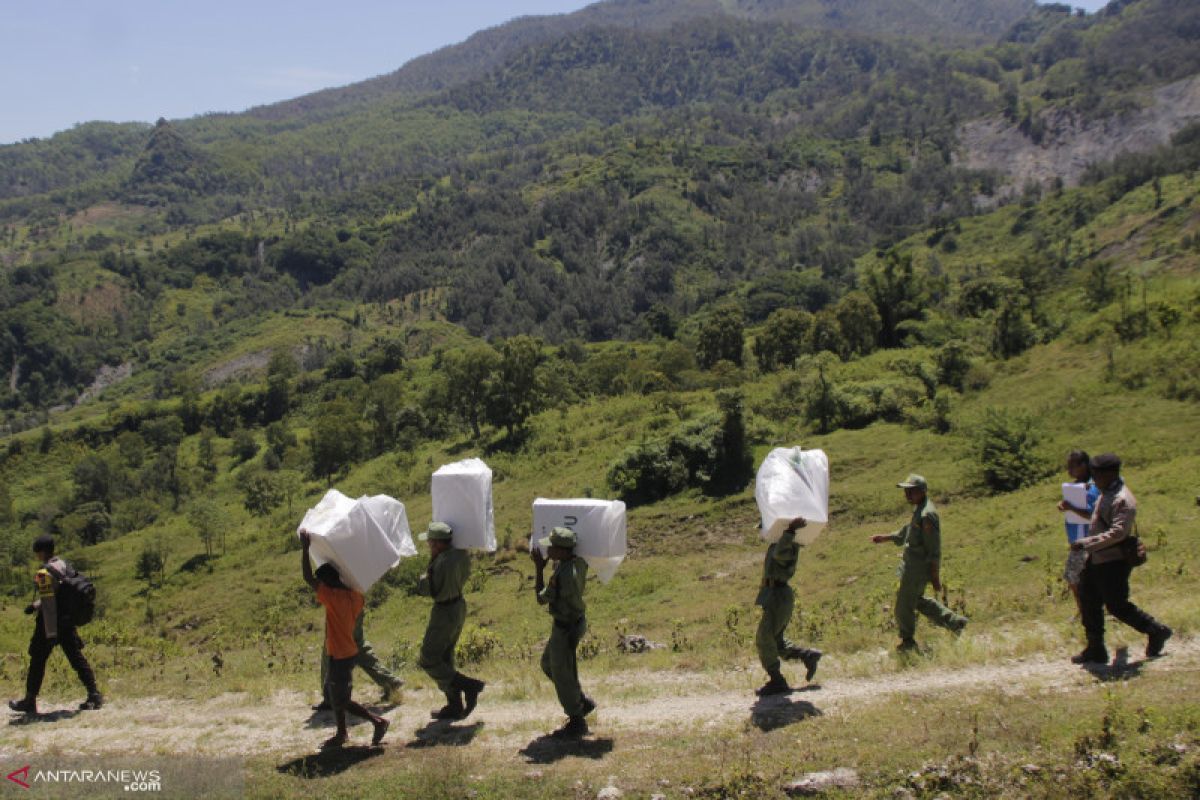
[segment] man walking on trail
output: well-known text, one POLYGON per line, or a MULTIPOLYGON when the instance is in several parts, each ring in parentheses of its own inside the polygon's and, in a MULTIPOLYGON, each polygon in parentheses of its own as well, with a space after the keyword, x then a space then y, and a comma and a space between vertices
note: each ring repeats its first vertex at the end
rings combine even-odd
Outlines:
POLYGON ((51 535, 43 535, 34 540, 33 551, 43 564, 34 577, 38 597, 24 609, 26 614, 37 614, 35 628, 28 650, 31 659, 26 681, 26 691, 24 699, 8 701, 10 709, 32 716, 37 716, 36 700, 42 685, 48 658, 56 644, 60 645, 68 661, 87 691, 87 699, 79 706, 79 710, 94 710, 102 707, 103 699, 98 689, 94 673, 82 651, 84 646, 66 604, 60 601, 59 593, 64 580, 74 575, 74 570, 62 559, 54 555, 55 541, 51 535))
POLYGON ((812 681, 822 654, 819 650, 803 648, 785 639, 784 634, 792 616, 795 598, 789 582, 795 572, 801 545, 795 541, 796 531, 806 525, 806 520, 798 518, 791 521, 778 541, 769 545, 764 561, 762 584, 755 603, 763 609, 756 636, 756 647, 762 665, 769 677, 769 681, 757 690, 757 695, 764 696, 789 693, 791 689, 781 672, 780 659, 800 659, 806 667, 805 681, 812 681))
POLYGON ((380 744, 390 725, 388 720, 372 713, 352 699, 352 673, 358 651, 352 633, 356 618, 361 614, 364 603, 363 594, 344 585, 336 567, 330 563, 322 564, 313 575, 310 555, 310 536, 305 530, 299 534, 302 545, 301 563, 303 580, 315 591, 317 600, 325 609, 325 650, 330 658, 324 694, 329 699, 335 713, 337 729, 336 734, 322 744, 322 749, 341 748, 348 739, 346 712, 371 722, 374 728, 371 744, 375 746, 380 744))
POLYGON ((485 687, 484 682, 468 677, 457 671, 455 663, 455 650, 465 622, 467 612, 463 591, 470 574, 470 557, 466 550, 453 547, 453 530, 449 524, 434 521, 418 538, 429 543, 431 559, 427 570, 418 583, 418 594, 430 597, 434 600, 419 656, 419 665, 437 684, 447 700, 445 707, 430 713, 432 718, 438 720, 459 720, 468 717, 476 706, 479 695, 485 687))
POLYGON ((892 542, 904 548, 899 574, 900 582, 895 601, 895 617, 901 640, 897 648, 901 653, 918 650, 915 640, 916 616, 918 611, 936 624, 958 635, 965 627, 969 619, 954 613, 934 598, 923 596, 926 585, 931 584, 936 594, 941 592, 940 570, 941 550, 940 521, 937 510, 928 497, 927 481, 921 475, 911 474, 897 487, 903 489, 906 501, 915 507, 909 523, 893 533, 872 536, 871 541, 875 543, 892 542))
POLYGON ((1080 582, 1081 617, 1088 642, 1084 650, 1072 658, 1072 663, 1108 663, 1108 654, 1105 643, 1105 608, 1116 618, 1148 637, 1146 656, 1152 658, 1160 656, 1173 631, 1129 601, 1129 579, 1132 567, 1125 557, 1123 544, 1135 532, 1136 500, 1120 476, 1121 461, 1115 454, 1107 453, 1092 458, 1090 466, 1093 480, 1102 493, 1092 514, 1089 535, 1074 542, 1071 548, 1087 553, 1087 558, 1080 582))
POLYGON ((587 629, 585 604, 583 598, 588 569, 587 561, 575 556, 576 534, 569 528, 555 527, 548 538, 540 540, 537 544, 548 549, 548 557, 556 566, 548 583, 543 576, 547 559, 538 546, 530 554, 536 568, 535 590, 538 603, 547 606, 553 621, 552 631, 541 658, 541 669, 554 683, 558 699, 568 717, 568 722, 552 735, 563 738, 584 736, 589 732, 586 718, 596 707, 594 702, 583 693, 578 678, 576 650, 587 629))
MULTIPOLYGON (((371 643, 365 640, 363 625, 365 611, 356 617, 353 633, 353 639, 358 649, 358 654, 355 658, 355 666, 363 670, 382 690, 381 700, 385 702, 392 700, 403 685, 403 681, 388 669, 377 656, 371 643)), ((321 702, 313 707, 312 711, 328 711, 332 709, 328 696, 323 695, 329 667, 329 657, 327 652, 323 652, 321 660, 321 683, 323 698, 321 702)))

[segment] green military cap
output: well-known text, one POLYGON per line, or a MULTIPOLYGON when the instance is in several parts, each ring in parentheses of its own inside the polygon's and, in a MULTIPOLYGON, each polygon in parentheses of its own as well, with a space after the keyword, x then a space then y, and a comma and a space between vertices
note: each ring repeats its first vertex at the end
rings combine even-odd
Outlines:
POLYGON ((562 526, 553 528, 549 537, 539 540, 538 544, 543 547, 555 546, 573 549, 577 543, 577 535, 572 529, 562 526))
POLYGON ((909 474, 905 480, 897 484, 898 487, 906 489, 913 488, 924 490, 928 488, 926 479, 922 476, 917 474, 909 474))
POLYGON ((419 535, 419 541, 449 541, 452 539, 453 531, 452 527, 447 523, 434 521, 430 523, 426 531, 419 535))

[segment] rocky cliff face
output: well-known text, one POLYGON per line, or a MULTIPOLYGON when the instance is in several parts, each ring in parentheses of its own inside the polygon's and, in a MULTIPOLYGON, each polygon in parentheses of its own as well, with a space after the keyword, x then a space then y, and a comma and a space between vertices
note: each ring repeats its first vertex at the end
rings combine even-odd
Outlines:
POLYGON ((1089 164, 1107 160, 1122 152, 1142 152, 1167 143, 1173 134, 1190 123, 1200 121, 1200 75, 1194 75, 1154 90, 1143 108, 1117 116, 1096 120, 1084 120, 1072 111, 1052 109, 1042 115, 1045 132, 1040 143, 1036 143, 1006 119, 991 118, 967 122, 959 131, 960 150, 957 156, 958 163, 971 168, 996 170, 1010 177, 1010 188, 1018 190, 1029 181, 1046 182, 1060 176, 1066 185, 1076 185, 1089 164))

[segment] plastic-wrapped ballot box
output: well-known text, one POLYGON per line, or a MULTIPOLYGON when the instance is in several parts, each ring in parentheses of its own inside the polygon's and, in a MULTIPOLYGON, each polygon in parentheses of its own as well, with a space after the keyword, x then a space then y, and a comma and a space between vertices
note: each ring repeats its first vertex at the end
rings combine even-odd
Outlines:
POLYGON ((761 536, 769 542, 777 541, 790 521, 798 516, 804 518, 808 524, 797 531, 796 542, 810 544, 823 530, 828 522, 829 492, 829 465, 827 455, 821 450, 803 450, 798 447, 772 449, 756 473, 755 496, 761 516, 761 536))
POLYGON ((584 558, 602 583, 610 582, 626 555, 626 508, 624 502, 593 499, 555 499, 537 498, 533 504, 533 529, 530 547, 537 547, 539 540, 548 537, 555 526, 571 528, 577 535, 576 554, 584 558))
POLYGON ((452 545, 461 549, 480 549, 492 552, 496 551, 496 544, 492 490, 492 472, 482 460, 473 458, 442 466, 433 474, 431 482, 433 520, 448 523, 453 529, 452 545))
POLYGON ((336 566, 344 583, 352 588, 364 593, 385 573, 398 564, 401 558, 417 555, 403 503, 385 495, 364 497, 354 500, 336 490, 330 490, 317 505, 306 513, 297 530, 297 534, 306 530, 310 535, 310 555, 316 566, 331 563, 336 566))

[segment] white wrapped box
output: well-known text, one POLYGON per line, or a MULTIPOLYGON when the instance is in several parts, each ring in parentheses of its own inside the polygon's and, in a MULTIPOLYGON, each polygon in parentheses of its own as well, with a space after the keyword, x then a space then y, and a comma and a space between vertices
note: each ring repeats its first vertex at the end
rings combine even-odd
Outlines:
POLYGON ((755 496, 762 519, 761 536, 769 542, 777 541, 789 522, 796 517, 803 517, 809 524, 797 532, 796 541, 806 545, 816 539, 828 522, 829 492, 829 467, 827 455, 821 450, 805 450, 796 447, 773 449, 760 466, 756 477, 755 496))
POLYGON ((433 520, 448 523, 453 529, 452 545, 461 549, 482 549, 492 553, 497 549, 492 494, 492 472, 482 460, 473 458, 442 466, 433 474, 431 484, 433 520))
POLYGON ((555 499, 537 498, 533 504, 533 532, 531 548, 538 547, 538 541, 549 536, 554 527, 568 527, 577 534, 576 554, 584 558, 603 584, 611 581, 626 554, 626 508, 624 502, 593 499, 555 499))
POLYGON ((317 567, 327 562, 336 566, 344 583, 351 588, 364 593, 403 557, 417 555, 403 503, 385 495, 371 496, 353 500, 336 490, 330 490, 317 505, 306 513, 297 530, 297 534, 306 530, 310 535, 310 556, 317 567))

